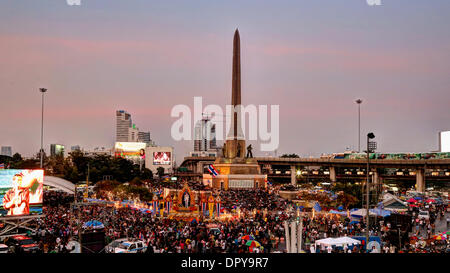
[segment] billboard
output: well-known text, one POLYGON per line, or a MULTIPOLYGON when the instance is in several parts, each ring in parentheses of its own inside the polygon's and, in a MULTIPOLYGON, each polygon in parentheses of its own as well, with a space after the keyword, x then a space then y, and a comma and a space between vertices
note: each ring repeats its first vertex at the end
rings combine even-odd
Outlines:
POLYGON ((115 145, 115 157, 118 158, 123 158, 137 162, 141 159, 145 159, 145 153, 146 143, 138 142, 116 142, 115 145))
POLYGON ((153 155, 153 164, 156 165, 170 165, 171 163, 171 152, 154 152, 153 155))
POLYGON ((7 169, 2 169, 0 172, 0 216, 21 216, 33 214, 42 214, 44 170, 29 170, 7 169))
POLYGON ((445 153, 450 152, 450 131, 442 131, 444 132, 440 132, 439 138, 440 146, 440 152, 441 152, 445 153))
POLYGON ((64 156, 64 149, 65 149, 64 145, 56 144, 51 144, 50 147, 50 155, 53 156, 64 156))

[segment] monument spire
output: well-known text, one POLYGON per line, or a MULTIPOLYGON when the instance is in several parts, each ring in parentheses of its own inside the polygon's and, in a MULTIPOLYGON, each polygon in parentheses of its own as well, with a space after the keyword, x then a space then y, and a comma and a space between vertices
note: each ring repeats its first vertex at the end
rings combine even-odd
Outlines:
POLYGON ((240 36, 237 28, 234 35, 233 44, 233 52, 232 75, 232 94, 231 105, 234 107, 232 119, 232 125, 230 131, 228 135, 228 139, 238 139, 243 140, 243 132, 241 126, 241 113, 240 109, 241 105, 241 73, 240 50, 240 36))
MULTIPOLYGON (((233 55, 232 78, 232 100, 231 104, 234 106, 240 105, 241 103, 241 79, 240 56, 240 37, 238 29, 237 28, 234 35, 233 44, 233 55)), ((235 133, 236 135, 236 131, 235 129, 235 133)), ((237 125, 236 122, 235 125, 237 125)))
POLYGON ((224 156, 228 158, 236 158, 234 157, 242 158, 244 157, 245 147, 245 142, 241 122, 241 77, 240 54, 240 36, 237 28, 234 35, 233 44, 233 52, 232 75, 232 92, 231 105, 233 108, 231 114, 232 115, 230 131, 228 133, 227 140, 224 146, 224 156))

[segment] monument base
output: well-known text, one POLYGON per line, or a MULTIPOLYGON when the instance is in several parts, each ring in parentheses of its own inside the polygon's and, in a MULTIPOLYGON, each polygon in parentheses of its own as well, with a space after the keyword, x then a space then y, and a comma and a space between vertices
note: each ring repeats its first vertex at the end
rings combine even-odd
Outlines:
POLYGON ((219 189, 246 189, 265 188, 267 183, 267 175, 261 174, 260 167, 258 164, 256 159, 252 158, 242 158, 244 157, 228 158, 221 157, 216 159, 214 166, 218 171, 219 175, 213 177, 209 174, 203 174, 203 182, 210 185, 212 188, 219 189))
POLYGON ((247 189, 266 188, 267 175, 255 174, 231 174, 227 175, 219 175, 211 179, 213 188, 226 190, 231 189, 247 189))

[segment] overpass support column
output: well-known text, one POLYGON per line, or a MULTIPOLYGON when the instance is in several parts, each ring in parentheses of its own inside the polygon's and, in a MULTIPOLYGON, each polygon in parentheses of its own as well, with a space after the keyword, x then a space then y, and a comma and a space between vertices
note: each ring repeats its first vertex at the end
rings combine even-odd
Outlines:
POLYGON ((374 185, 375 189, 378 189, 380 186, 381 181, 381 177, 380 177, 377 169, 375 169, 373 176, 373 187, 374 185))
POLYGON ((295 186, 297 185, 296 172, 296 167, 295 165, 291 165, 291 184, 295 186))
POLYGON ((425 192, 425 169, 423 168, 421 168, 416 170, 416 190, 420 192, 425 192))
POLYGON ((337 181, 336 176, 336 171, 335 167, 330 166, 329 169, 329 173, 331 182, 335 182, 337 181))
POLYGON ((196 172, 202 174, 203 174, 203 164, 200 162, 198 162, 196 168, 196 172))
POLYGON ((374 190, 376 194, 377 202, 379 197, 378 195, 382 193, 383 185, 383 180, 379 172, 379 169, 375 169, 373 175, 373 190, 374 190))

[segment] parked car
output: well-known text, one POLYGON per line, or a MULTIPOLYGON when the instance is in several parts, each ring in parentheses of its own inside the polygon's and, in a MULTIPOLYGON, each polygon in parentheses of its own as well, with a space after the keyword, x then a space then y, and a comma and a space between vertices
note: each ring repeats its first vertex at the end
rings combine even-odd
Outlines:
POLYGON ((418 218, 420 219, 429 220, 430 218, 430 216, 429 211, 419 211, 418 218))
POLYGON ((9 252, 9 248, 8 246, 4 244, 0 244, 0 253, 7 253, 9 252))
POLYGON ((135 239, 131 239, 127 240, 119 239, 118 241, 114 241, 114 242, 107 246, 106 252, 111 253, 142 253, 146 251, 147 247, 144 241, 135 239))
POLYGON ((36 253, 40 250, 39 249, 38 245, 36 244, 34 240, 27 236, 21 235, 14 235, 16 236, 8 237, 6 240, 6 245, 8 245, 9 249, 15 253, 21 253, 19 252, 30 253, 36 253))

